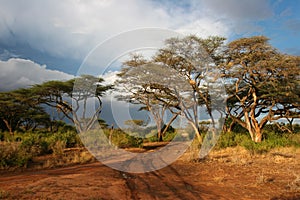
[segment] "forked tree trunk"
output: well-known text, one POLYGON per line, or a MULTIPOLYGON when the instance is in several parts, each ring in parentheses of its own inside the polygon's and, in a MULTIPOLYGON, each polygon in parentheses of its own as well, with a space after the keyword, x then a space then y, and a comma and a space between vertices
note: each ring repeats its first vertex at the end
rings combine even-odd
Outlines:
POLYGON ((229 127, 226 132, 232 132, 232 131, 234 128, 236 124, 236 122, 234 121, 232 121, 229 126, 229 127))
POLYGON ((261 129, 257 130, 256 131, 255 138, 254 142, 259 143, 262 141, 262 136, 261 129))
POLYGON ((262 131, 259 125, 254 126, 254 122, 252 121, 248 115, 248 112, 245 112, 245 121, 247 130, 248 130, 252 140, 253 141, 257 143, 261 142, 262 140, 262 131))
POLYGON ((3 121, 8 129, 10 134, 13 135, 13 129, 8 120, 3 119, 3 121))
POLYGON ((262 140, 262 132, 260 128, 259 127, 255 128, 254 129, 251 125, 251 127, 248 128, 247 126, 247 128, 250 134, 252 141, 256 142, 257 143, 261 142, 262 140))
POLYGON ((168 123, 163 125, 162 134, 162 136, 165 136, 166 133, 173 122, 173 121, 177 118, 178 114, 173 114, 172 118, 170 119, 168 123))

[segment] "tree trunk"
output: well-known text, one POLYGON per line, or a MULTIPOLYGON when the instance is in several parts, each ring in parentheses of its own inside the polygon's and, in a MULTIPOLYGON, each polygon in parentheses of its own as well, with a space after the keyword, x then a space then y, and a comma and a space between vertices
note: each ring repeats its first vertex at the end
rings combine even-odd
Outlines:
POLYGON ((160 120, 157 120, 157 138, 159 142, 163 141, 162 134, 163 128, 163 124, 164 124, 162 120, 158 119, 160 120))
POLYGON ((194 130, 198 140, 201 145, 202 143, 202 138, 200 134, 200 130, 199 129, 194 123, 190 122, 190 123, 192 126, 194 130))
POLYGON ((159 130, 157 134, 158 141, 161 142, 163 141, 161 130, 159 130))
POLYGON ((112 145, 112 138, 114 130, 114 124, 112 124, 109 136, 109 144, 112 145))
POLYGON ((8 129, 10 134, 13 135, 13 129, 8 120, 3 119, 3 121, 8 129))
POLYGON ((177 118, 178 114, 174 114, 173 116, 167 124, 163 126, 162 135, 163 136, 165 136, 166 133, 173 122, 176 118, 177 118))
POLYGON ((246 120, 247 128, 248 132, 249 131, 252 141, 253 141, 257 143, 261 142, 262 140, 262 132, 260 127, 259 126, 253 127, 252 122, 251 124, 250 120, 246 120))
POLYGON ((258 127, 259 128, 255 129, 255 135, 254 142, 259 143, 262 141, 262 136, 261 129, 258 127))
POLYGON ((227 132, 232 132, 233 128, 235 127, 236 123, 237 122, 233 121, 230 123, 228 130, 227 128, 227 132))

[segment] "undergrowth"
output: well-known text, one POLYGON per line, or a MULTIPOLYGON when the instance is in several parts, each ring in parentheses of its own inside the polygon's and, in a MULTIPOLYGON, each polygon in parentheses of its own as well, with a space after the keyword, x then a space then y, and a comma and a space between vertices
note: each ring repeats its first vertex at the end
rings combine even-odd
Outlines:
POLYGON ((283 134, 279 134, 274 132, 264 132, 263 136, 263 140, 259 143, 256 143, 252 141, 248 133, 238 133, 230 132, 228 133, 222 133, 220 137, 216 146, 217 149, 221 149, 223 148, 240 146, 245 148, 246 149, 252 154, 261 154, 269 152, 271 149, 283 147, 300 147, 300 135, 298 134, 291 134, 287 133, 283 134))

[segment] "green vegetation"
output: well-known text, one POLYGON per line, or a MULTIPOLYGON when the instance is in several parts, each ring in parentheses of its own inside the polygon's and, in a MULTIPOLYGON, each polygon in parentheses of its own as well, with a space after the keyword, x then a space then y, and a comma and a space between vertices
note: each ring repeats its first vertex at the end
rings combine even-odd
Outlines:
MULTIPOLYGON (((228 132, 222 133, 222 134, 216 146, 217 149, 221 149, 223 148, 240 146, 245 148, 246 149, 252 154, 261 154, 269 152, 271 149, 285 147, 292 147, 299 148, 300 146, 300 134, 299 129, 297 133, 289 133, 288 131, 284 132, 281 131, 279 132, 270 131, 270 129, 275 129, 278 127, 277 126, 273 124, 274 125, 268 125, 268 128, 264 129, 263 132, 263 138, 261 142, 259 143, 254 143, 248 133, 244 132, 242 133, 232 132, 228 132)), ((296 128, 299 125, 295 125, 296 128)))
POLYGON ((74 129, 73 131, 69 130, 70 131, 65 132, 47 133, 36 133, 38 132, 17 133, 13 135, 9 134, 9 132, 0 133, 2 137, 0 144, 0 168, 17 167, 26 167, 33 157, 49 154, 59 155, 63 154, 65 148, 80 147, 82 146, 81 141, 76 131, 74 129))
MULTIPOLYGON (((64 156, 65 149, 72 148, 83 148, 82 141, 85 138, 80 138, 74 128, 72 129, 63 126, 58 128, 58 131, 54 133, 44 132, 43 131, 37 132, 16 133, 12 135, 8 132, 0 132, 0 169, 5 169, 13 167, 27 167, 34 157, 52 154, 58 156, 64 156)), ((255 143, 252 141, 250 136, 242 127, 236 126, 232 132, 223 132, 215 148, 220 149, 239 146, 245 148, 252 154, 261 154, 269 152, 271 149, 285 147, 291 147, 300 148, 300 128, 298 124, 294 125, 293 128, 295 132, 284 131, 275 124, 268 124, 263 131, 263 140, 259 143, 255 143), (241 130, 243 132, 235 132, 241 130)), ((145 144, 149 142, 157 142, 156 127, 152 127, 144 131, 145 138, 143 139, 139 137, 141 133, 131 133, 129 134, 120 129, 114 129, 104 128, 103 130, 107 140, 109 137, 112 144, 121 148, 131 148, 136 147, 141 148, 145 144)), ((181 141, 187 139, 179 135, 177 130, 171 127, 170 127, 162 139, 167 142, 173 140, 181 141)), ((87 134, 84 135, 97 149, 99 146, 94 137, 100 138, 96 133, 91 131, 92 137, 87 134)), ((192 139, 193 131, 191 126, 190 134, 188 139, 192 139)), ((207 130, 201 122, 201 130, 203 131, 207 130)), ((85 143, 89 143, 89 141, 84 141, 85 143)), ((289 126, 288 124, 283 126, 289 126)))

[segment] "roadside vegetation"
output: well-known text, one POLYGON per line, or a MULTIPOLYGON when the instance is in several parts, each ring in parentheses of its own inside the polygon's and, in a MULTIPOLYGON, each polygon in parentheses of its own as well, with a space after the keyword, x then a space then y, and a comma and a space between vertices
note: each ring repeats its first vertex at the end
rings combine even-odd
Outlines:
MULTIPOLYGON (((45 168, 77 164, 88 163, 96 159, 85 149, 75 128, 65 124, 67 128, 63 126, 56 133, 40 132, 28 132, 24 133, 16 132, 13 136, 7 132, 0 132, 0 169, 6 169, 25 168, 38 165, 39 156, 47 158, 40 163, 40 168, 45 168)), ((258 143, 253 142, 247 132, 241 127, 237 128, 231 132, 226 132, 222 133, 214 149, 219 150, 229 148, 241 147, 247 150, 249 154, 253 155, 262 154, 266 154, 274 149, 279 149, 285 147, 300 148, 300 127, 298 124, 294 125, 294 132, 283 131, 274 124, 269 124, 263 131, 263 137, 262 142, 258 143)), ((132 148, 139 148, 148 150, 147 144, 153 144, 158 145, 158 139, 156 135, 144 139, 132 136, 125 133, 119 129, 115 129, 111 139, 113 145, 130 150, 132 148)), ((177 134, 175 129, 170 128, 163 138, 163 142, 170 142, 177 134)), ((194 150, 197 155, 201 146, 197 140, 193 140, 196 145, 194 150)), ((104 132, 108 138, 112 130, 105 127, 104 132)), ((152 127, 152 133, 155 133, 155 127, 152 127)))

